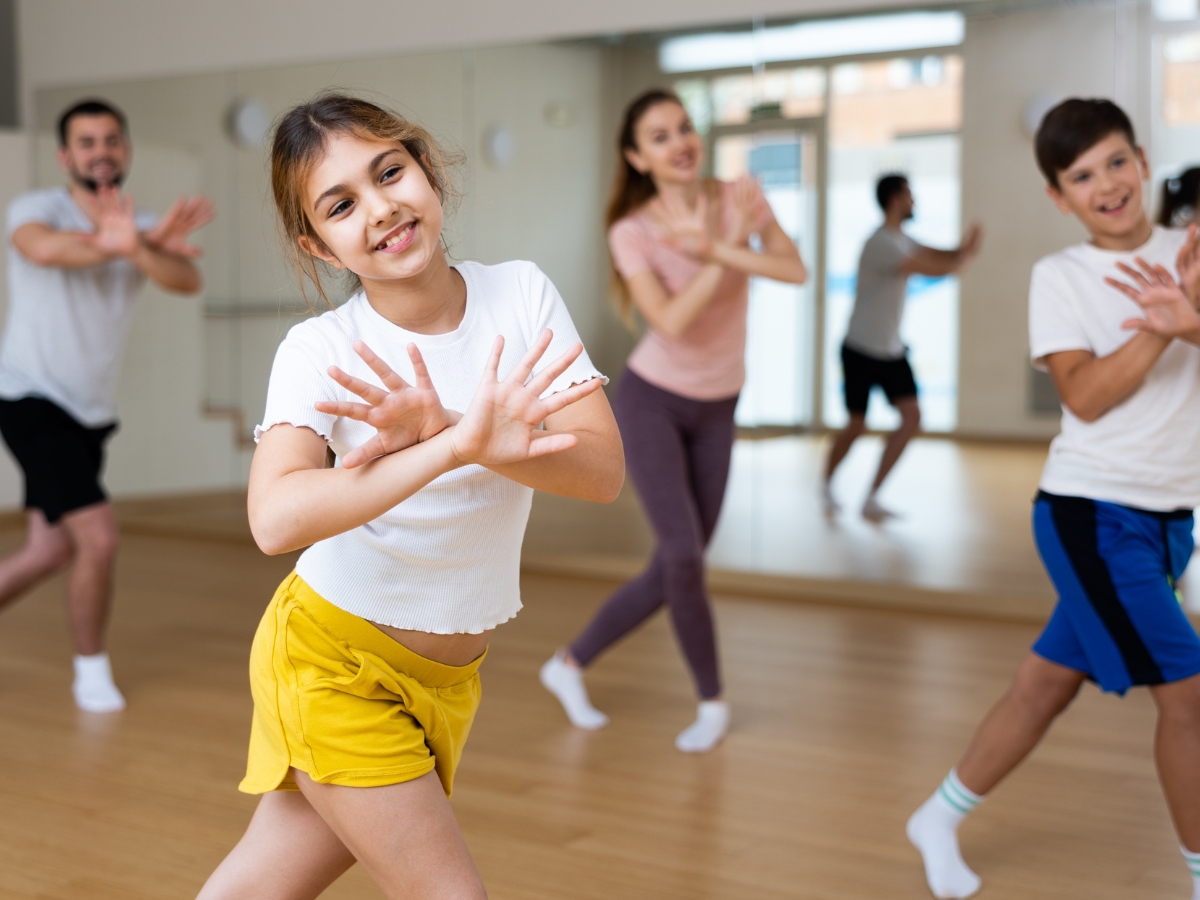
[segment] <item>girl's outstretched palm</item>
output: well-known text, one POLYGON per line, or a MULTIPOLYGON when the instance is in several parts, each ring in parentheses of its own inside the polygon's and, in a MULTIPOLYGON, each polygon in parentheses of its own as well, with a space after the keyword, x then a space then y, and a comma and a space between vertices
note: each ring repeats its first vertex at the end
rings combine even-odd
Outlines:
POLYGON ((498 369, 504 345, 503 337, 497 337, 487 363, 481 383, 469 407, 455 428, 451 440, 452 452, 461 463, 490 466, 509 464, 574 447, 579 440, 572 434, 555 434, 541 431, 536 427, 549 416, 599 389, 602 385, 601 379, 594 378, 542 399, 540 395, 578 358, 583 348, 578 342, 531 379, 531 374, 552 340, 552 333, 548 328, 503 381, 499 380, 498 369))
POLYGON ((396 452, 433 437, 456 420, 457 415, 444 409, 419 350, 414 343, 408 344, 407 349, 415 375, 415 385, 410 385, 397 374, 362 341, 355 341, 354 350, 380 378, 387 391, 354 377, 335 366, 329 367, 328 374, 342 387, 362 398, 366 403, 318 401, 314 406, 318 411, 365 422, 378 429, 376 435, 344 457, 341 463, 345 469, 359 466, 377 457, 396 452))

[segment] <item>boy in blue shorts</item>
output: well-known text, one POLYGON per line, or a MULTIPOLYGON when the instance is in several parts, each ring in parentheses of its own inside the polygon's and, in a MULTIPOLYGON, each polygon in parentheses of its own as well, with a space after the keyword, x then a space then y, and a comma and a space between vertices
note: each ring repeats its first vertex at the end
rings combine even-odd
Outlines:
POLYGON ((1159 710, 1155 756, 1161 783, 1194 883, 1192 900, 1200 900, 1200 639, 1183 612, 1174 587, 1192 553, 1192 509, 1200 504, 1200 346, 1200 242, 1194 234, 1151 226, 1142 205, 1142 184, 1149 172, 1127 116, 1110 101, 1069 99, 1046 114, 1036 137, 1036 156, 1052 202, 1087 228, 1091 240, 1043 258, 1033 268, 1029 306, 1031 352, 1034 365, 1051 373, 1063 405, 1061 432, 1051 445, 1032 516, 1037 547, 1059 598, 1048 625, 1020 665, 1010 689, 986 717, 957 766, 907 824, 907 835, 922 855, 930 890, 938 898, 965 898, 977 892, 981 880, 962 861, 955 832, 960 822, 1034 747, 1088 678, 1119 696, 1133 686, 1148 686, 1159 710))

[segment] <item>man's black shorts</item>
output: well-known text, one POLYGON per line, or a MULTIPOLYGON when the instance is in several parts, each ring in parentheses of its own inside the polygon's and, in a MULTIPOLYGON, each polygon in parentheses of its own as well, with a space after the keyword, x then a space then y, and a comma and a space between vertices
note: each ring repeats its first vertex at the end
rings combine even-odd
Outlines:
POLYGON ((884 392, 889 402, 894 405, 898 400, 917 395, 917 387, 912 370, 906 356, 894 359, 879 358, 859 352, 843 344, 841 351, 844 375, 845 406, 851 414, 865 414, 868 406, 869 395, 872 387, 878 385, 884 392))
POLYGON ((107 496, 100 482, 105 443, 116 429, 116 423, 95 427, 84 426, 55 403, 41 398, 27 397, 16 400, 0 400, 0 434, 23 471, 25 484, 25 509, 40 509, 49 523, 57 523, 64 514, 107 500, 107 496))

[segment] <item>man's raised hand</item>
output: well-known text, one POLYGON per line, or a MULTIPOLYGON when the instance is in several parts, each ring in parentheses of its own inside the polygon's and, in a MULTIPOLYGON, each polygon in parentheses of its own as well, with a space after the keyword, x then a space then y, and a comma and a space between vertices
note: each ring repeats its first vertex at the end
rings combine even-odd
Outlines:
POLYGON ((467 410, 454 429, 451 439, 452 452, 459 463, 489 466, 509 464, 572 448, 579 442, 575 435, 547 433, 536 427, 549 416, 599 389, 602 385, 602 380, 596 377, 540 400, 541 395, 582 353, 582 344, 576 343, 531 379, 531 374, 552 340, 552 332, 547 328, 505 379, 499 380, 498 369, 504 345, 504 337, 497 337, 490 355, 479 387, 467 410))
POLYGON ((1136 260, 1139 270, 1120 262, 1116 267, 1133 281, 1132 285, 1110 277, 1105 278, 1106 282, 1126 295, 1142 309, 1145 317, 1127 319, 1122 324, 1122 329, 1143 331, 1167 339, 1181 338, 1193 342, 1200 338, 1200 316, 1183 289, 1162 265, 1152 265, 1138 256, 1136 260))
POLYGON ((458 415, 444 409, 416 344, 408 343, 407 350, 415 375, 415 385, 410 385, 396 373, 362 341, 355 341, 354 350, 381 380, 387 391, 353 376, 332 365, 327 372, 331 378, 347 390, 363 399, 365 403, 320 401, 314 405, 318 411, 365 422, 378 429, 376 435, 346 455, 342 461, 343 468, 355 468, 377 457, 404 449, 434 436, 454 422, 458 415))
POLYGON ((117 187, 110 185, 101 185, 93 196, 84 195, 85 212, 97 227, 95 233, 80 236, 98 251, 110 257, 130 257, 138 250, 139 238, 136 226, 134 200, 128 195, 122 196, 117 187))
POLYGON ((191 233, 212 221, 216 217, 212 201, 201 196, 179 198, 159 220, 154 227, 143 233, 144 240, 157 250, 185 257, 196 258, 202 255, 202 249, 187 242, 191 233))

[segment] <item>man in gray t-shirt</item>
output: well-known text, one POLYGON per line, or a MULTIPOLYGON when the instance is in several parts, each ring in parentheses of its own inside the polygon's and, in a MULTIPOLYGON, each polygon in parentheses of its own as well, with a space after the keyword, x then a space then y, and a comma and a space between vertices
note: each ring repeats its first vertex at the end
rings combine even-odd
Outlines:
POLYGON ((862 515, 877 522, 894 515, 877 502, 876 493, 921 424, 916 385, 899 332, 909 275, 943 276, 959 272, 978 251, 982 232, 977 225, 970 228, 958 249, 947 251, 921 246, 902 232, 902 224, 913 217, 914 201, 906 176, 893 174, 882 177, 876 185, 876 198, 886 218, 864 245, 858 270, 855 304, 842 349, 845 399, 850 421, 833 442, 826 465, 822 497, 826 514, 834 514, 840 509, 831 491, 831 479, 857 437, 864 432, 870 390, 878 385, 901 415, 901 425, 888 439, 862 515))
POLYGON ((9 308, 0 353, 0 434, 23 471, 28 528, 25 545, 0 561, 0 608, 55 571, 71 565, 67 588, 69 616, 76 652, 73 694, 80 708, 98 713, 122 708, 125 701, 113 682, 104 643, 117 538, 117 524, 100 479, 105 442, 116 427, 115 396, 122 352, 131 321, 133 301, 147 279, 169 291, 192 295, 202 287, 193 259, 200 251, 187 243, 188 235, 212 219, 212 203, 202 198, 181 199, 161 218, 134 209, 132 198, 119 192, 131 155, 124 115, 105 102, 93 100, 75 104, 59 118, 59 163, 70 178, 66 187, 27 193, 15 199, 8 209, 9 267, 9 308))

